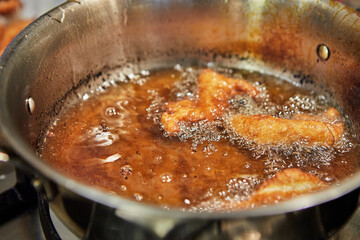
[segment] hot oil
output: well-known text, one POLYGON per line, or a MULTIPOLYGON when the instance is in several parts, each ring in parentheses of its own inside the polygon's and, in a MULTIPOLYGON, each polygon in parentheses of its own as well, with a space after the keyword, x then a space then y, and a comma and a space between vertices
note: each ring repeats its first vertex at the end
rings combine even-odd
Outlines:
POLYGON ((62 114, 50 129, 44 142, 41 156, 53 166, 65 173, 83 182, 128 198, 167 207, 183 208, 198 211, 230 209, 233 202, 245 200, 264 181, 283 169, 297 167, 318 177, 329 184, 333 184, 356 171, 357 148, 353 147, 348 134, 339 146, 311 148, 295 144, 291 146, 259 146, 238 137, 227 130, 226 117, 232 114, 266 114, 289 119, 295 114, 322 114, 329 106, 326 97, 297 87, 287 82, 262 74, 229 69, 220 69, 219 72, 230 77, 243 78, 257 86, 260 92, 260 98, 255 100, 239 95, 230 100, 230 105, 223 118, 214 122, 200 122, 192 124, 181 123, 182 134, 178 136, 168 136, 163 130, 160 122, 161 116, 165 109, 165 103, 184 99, 197 100, 197 79, 200 69, 177 66, 173 69, 155 71, 143 78, 120 83, 101 92, 95 93, 86 100, 75 105, 62 114))

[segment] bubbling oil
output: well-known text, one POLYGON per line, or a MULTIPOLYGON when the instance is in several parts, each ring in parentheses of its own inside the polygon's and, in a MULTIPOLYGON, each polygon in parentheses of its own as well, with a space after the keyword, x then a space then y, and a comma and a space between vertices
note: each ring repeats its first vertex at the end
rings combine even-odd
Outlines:
POLYGON ((40 155, 54 167, 74 178, 85 183, 134 200, 158 205, 167 208, 177 208, 196 211, 230 210, 233 203, 248 199, 260 184, 281 170, 295 167, 312 174, 324 181, 333 184, 356 171, 358 150, 353 145, 350 134, 346 134, 340 144, 334 147, 305 147, 295 143, 291 146, 259 146, 232 133, 227 126, 227 117, 234 114, 265 114, 283 118, 290 118, 296 114, 322 114, 330 105, 326 96, 297 87, 290 83, 273 77, 255 72, 222 68, 214 69, 227 76, 246 80, 256 86, 261 95, 256 101, 241 94, 232 98, 223 118, 213 122, 201 121, 193 124, 180 123, 181 134, 177 136, 170 136, 163 130, 160 119, 167 102, 185 99, 197 100, 197 77, 201 69, 197 68, 184 68, 178 65, 174 68, 147 72, 140 77, 127 78, 102 91, 86 94, 86 98, 70 107, 54 121, 47 134, 40 155))

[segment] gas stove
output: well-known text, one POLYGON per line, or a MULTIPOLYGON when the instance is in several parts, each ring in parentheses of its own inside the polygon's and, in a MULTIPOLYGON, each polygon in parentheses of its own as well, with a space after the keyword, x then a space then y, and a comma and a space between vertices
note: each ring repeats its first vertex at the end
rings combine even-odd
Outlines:
MULTIPOLYGON (((48 207, 47 202, 39 196, 31 185, 31 180, 25 179, 23 183, 18 183, 15 187, 2 194, 0 198, 0 212, 5 213, 6 217, 4 218, 4 214, 0 217, 0 239, 5 240, 21 239, 28 240, 54 240, 58 239, 75 240, 79 240, 80 238, 73 234, 58 218, 48 207), (6 204, 10 211, 4 211, 4 207, 6 204), (10 221, 3 221, 5 218, 11 219, 10 221)), ((355 240, 360 238, 360 209, 358 209, 346 225, 337 233, 328 240, 355 240)), ((222 239, 222 235, 217 232, 212 233, 211 230, 197 240, 214 239, 222 239)), ((92 238, 83 238, 87 240, 92 238)), ((259 239, 257 238, 248 238, 251 239, 259 239)))
MULTIPOLYGON (((23 239, 24 240, 46 240, 41 225, 39 217, 38 209, 34 208, 29 210, 22 214, 18 217, 0 226, 0 239, 5 240, 23 239)), ((360 238, 360 209, 354 215, 347 225, 337 234, 329 240, 356 240, 360 238)), ((72 240, 78 240, 80 239, 67 229, 51 211, 51 218, 56 229, 61 239, 72 240)))

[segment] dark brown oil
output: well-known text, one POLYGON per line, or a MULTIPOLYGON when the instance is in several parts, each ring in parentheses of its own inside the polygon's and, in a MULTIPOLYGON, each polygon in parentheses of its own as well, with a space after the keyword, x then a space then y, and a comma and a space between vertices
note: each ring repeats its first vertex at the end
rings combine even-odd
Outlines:
POLYGON ((94 94, 88 99, 73 106, 60 116, 49 130, 41 152, 42 157, 54 167, 72 177, 85 183, 134 200, 174 208, 182 208, 202 211, 228 209, 232 202, 246 199, 260 183, 283 169, 297 167, 318 177, 331 185, 357 171, 357 150, 346 135, 341 144, 333 148, 321 148, 313 149, 295 145, 285 147, 257 146, 232 136, 226 129, 226 115, 230 113, 255 114, 270 114, 278 117, 289 118, 297 113, 322 114, 329 106, 326 97, 300 88, 282 80, 262 74, 228 69, 221 73, 236 78, 243 78, 257 86, 262 96, 256 101, 243 96, 237 96, 232 99, 224 120, 220 120, 215 123, 200 123, 182 126, 183 134, 176 137, 169 137, 163 130, 160 123, 160 118, 166 102, 184 99, 196 99, 197 86, 196 79, 200 70, 195 68, 171 69, 152 72, 140 81, 131 81, 111 87, 104 92, 94 94))

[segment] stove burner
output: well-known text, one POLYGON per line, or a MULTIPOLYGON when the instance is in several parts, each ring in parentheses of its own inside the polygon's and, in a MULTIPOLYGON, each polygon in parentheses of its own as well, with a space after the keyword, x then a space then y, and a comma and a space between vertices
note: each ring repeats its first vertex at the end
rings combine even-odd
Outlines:
POLYGON ((50 214, 48 202, 45 199, 46 197, 43 191, 38 192, 38 204, 39 214, 40 220, 44 235, 47 240, 61 240, 61 239, 56 230, 53 224, 50 214))

